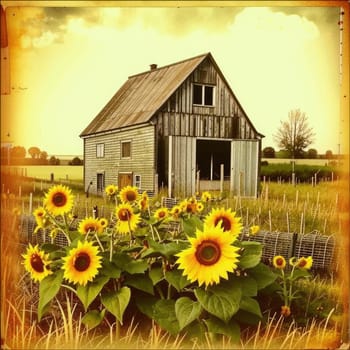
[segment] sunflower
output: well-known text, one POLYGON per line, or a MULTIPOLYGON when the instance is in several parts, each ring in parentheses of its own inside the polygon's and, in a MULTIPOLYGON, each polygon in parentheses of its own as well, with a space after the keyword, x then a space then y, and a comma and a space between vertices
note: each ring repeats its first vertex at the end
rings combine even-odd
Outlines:
POLYGON ((203 203, 199 202, 198 202, 196 206, 197 211, 200 213, 204 210, 204 206, 203 203))
POLYGON ((100 225, 102 228, 103 229, 107 227, 108 225, 108 220, 105 218, 101 218, 98 220, 100 225))
POLYGON ((27 248, 26 254, 23 254, 24 261, 23 263, 26 270, 30 273, 33 280, 39 282, 47 276, 53 273, 47 266, 52 262, 48 260, 48 254, 45 254, 45 252, 40 250, 37 244, 34 248, 29 242, 29 246, 27 248))
POLYGON ((162 207, 162 208, 157 209, 154 214, 154 217, 159 221, 164 219, 168 217, 169 215, 169 211, 166 207, 162 207))
POLYGON ((138 188, 136 187, 130 186, 128 185, 121 190, 119 196, 122 202, 127 203, 125 202, 129 202, 131 203, 138 200, 139 195, 138 192, 138 188))
POLYGON ((204 218, 204 223, 209 226, 217 226, 221 221, 221 226, 225 232, 230 232, 232 235, 236 236, 241 232, 242 228, 241 218, 235 216, 236 213, 231 211, 231 208, 227 209, 222 208, 220 209, 214 209, 204 218))
POLYGON ((285 318, 286 317, 290 316, 291 312, 290 307, 286 305, 282 305, 284 306, 281 306, 281 316, 282 314, 285 318))
POLYGON ((186 213, 191 214, 195 214, 197 210, 197 200, 193 197, 191 197, 191 198, 183 200, 180 204, 180 206, 183 212, 186 213))
POLYGON ((149 199, 148 195, 146 191, 144 191, 139 202, 139 206, 140 210, 144 211, 148 209, 149 205, 149 199))
POLYGON ((260 227, 258 225, 254 225, 250 227, 249 232, 250 235, 255 235, 260 231, 260 227))
POLYGON ((174 219, 178 219, 182 211, 181 207, 179 205, 175 205, 170 211, 170 213, 174 219))
POLYGON ((72 210, 74 197, 71 193, 71 190, 67 187, 63 185, 57 185, 52 187, 46 195, 45 194, 44 205, 48 212, 55 216, 62 215, 72 210))
POLYGON ((64 271, 64 278, 70 282, 74 284, 79 284, 85 286, 89 281, 91 282, 98 273, 98 269, 102 266, 101 263, 101 256, 98 255, 99 251, 98 247, 93 246, 92 242, 84 241, 83 244, 80 240, 77 247, 70 250, 68 256, 62 258, 64 261, 62 268, 64 271))
POLYGON ((78 229, 78 233, 79 232, 84 235, 90 232, 94 232, 99 234, 103 232, 103 228, 101 224, 100 220, 92 217, 87 217, 79 223, 78 229))
POLYGON ((140 221, 140 214, 135 214, 130 204, 126 203, 122 203, 116 208, 117 224, 117 230, 121 233, 126 234, 130 232, 135 230, 139 221, 140 221))
POLYGON ((310 256, 306 258, 304 257, 302 257, 297 260, 296 266, 303 269, 307 269, 307 270, 311 268, 313 263, 313 259, 312 256, 310 256))
POLYGON ((105 189, 105 191, 106 195, 111 196, 115 195, 118 190, 118 187, 114 185, 108 185, 105 189))
POLYGON ((179 264, 179 269, 183 269, 183 275, 188 277, 191 282, 198 281, 199 285, 205 284, 207 286, 220 282, 220 277, 228 280, 228 272, 232 272, 236 269, 239 255, 238 252, 239 248, 231 244, 236 238, 228 232, 225 232, 221 226, 216 226, 204 226, 203 232, 197 229, 195 237, 187 237, 192 246, 175 255, 179 258, 175 261, 179 264))
POLYGON ((276 256, 274 256, 273 259, 273 265, 275 268, 283 270, 284 269, 286 265, 286 261, 284 257, 280 255, 276 256))
POLYGON ((202 193, 201 200, 204 202, 208 202, 210 201, 212 197, 210 193, 206 191, 202 193))
POLYGON ((37 226, 34 231, 34 233, 35 233, 39 232, 37 231, 44 228, 48 226, 49 222, 46 211, 43 207, 38 207, 33 213, 37 226))

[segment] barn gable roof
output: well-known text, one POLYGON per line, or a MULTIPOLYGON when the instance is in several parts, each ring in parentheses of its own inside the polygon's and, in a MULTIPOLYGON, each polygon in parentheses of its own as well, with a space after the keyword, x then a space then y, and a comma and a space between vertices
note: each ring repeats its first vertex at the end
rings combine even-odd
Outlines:
MULTIPOLYGON (((149 70, 145 72, 129 76, 128 79, 80 135, 83 138, 88 136, 111 131, 131 126, 143 124, 149 122, 152 117, 179 87, 190 75, 205 59, 209 58, 211 62, 227 86, 233 96, 235 96, 231 88, 210 52, 190 58, 161 67, 149 70)), ((249 119, 236 97, 234 97, 252 128, 260 137, 265 137, 257 131, 249 119)))
POLYGON ((127 80, 106 105, 80 135, 82 137, 94 134, 148 122, 154 114, 166 101, 172 94, 198 66, 211 53, 207 53, 189 59, 134 75, 130 76, 127 80))

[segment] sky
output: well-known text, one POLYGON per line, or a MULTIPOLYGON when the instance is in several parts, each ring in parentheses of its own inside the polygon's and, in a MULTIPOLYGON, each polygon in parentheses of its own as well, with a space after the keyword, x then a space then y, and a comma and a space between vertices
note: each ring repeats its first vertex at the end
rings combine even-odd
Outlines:
POLYGON ((340 112, 339 35, 339 7, 333 7, 150 7, 6 7, 6 13, 9 45, 11 88, 9 95, 1 95, 1 139, 26 148, 36 146, 50 155, 83 155, 83 140, 78 136, 130 76, 148 70, 150 64, 156 63, 159 67, 208 52, 212 54, 243 108, 258 131, 264 135, 262 147, 270 146, 279 149, 273 138, 282 120, 287 120, 289 111, 299 109, 305 113, 316 135, 314 142, 309 148, 316 148, 320 154, 330 150, 337 154, 341 141, 340 112))

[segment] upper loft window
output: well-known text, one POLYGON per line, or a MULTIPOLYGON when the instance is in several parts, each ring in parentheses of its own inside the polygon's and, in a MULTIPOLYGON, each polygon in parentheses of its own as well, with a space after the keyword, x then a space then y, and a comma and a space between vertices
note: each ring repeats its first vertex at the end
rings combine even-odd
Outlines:
POLYGON ((214 86, 198 84, 193 84, 193 104, 197 105, 208 106, 214 106, 214 86))
POLYGON ((103 158, 104 156, 104 146, 106 146, 102 143, 100 144, 96 144, 96 157, 99 158, 103 158))
POLYGON ((122 141, 121 144, 121 158, 131 158, 131 141, 122 141))

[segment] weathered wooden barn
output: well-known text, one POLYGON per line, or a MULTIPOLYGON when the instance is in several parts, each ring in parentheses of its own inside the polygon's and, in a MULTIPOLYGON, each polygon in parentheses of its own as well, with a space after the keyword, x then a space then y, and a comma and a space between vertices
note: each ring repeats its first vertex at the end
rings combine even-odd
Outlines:
POLYGON ((129 184, 154 193, 161 187, 167 188, 170 196, 189 196, 197 191, 222 189, 244 196, 258 196, 260 154, 262 134, 257 131, 241 106, 211 54, 208 53, 158 68, 155 64, 150 65, 150 70, 130 77, 80 135, 84 142, 84 175, 85 189, 95 193, 102 192, 108 184, 117 184, 120 188, 129 184))

